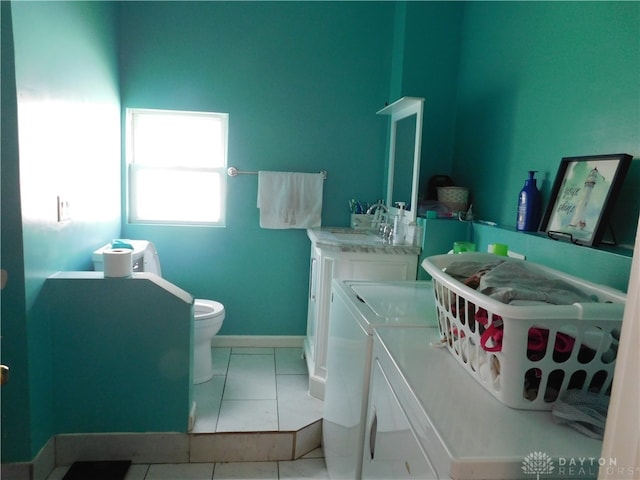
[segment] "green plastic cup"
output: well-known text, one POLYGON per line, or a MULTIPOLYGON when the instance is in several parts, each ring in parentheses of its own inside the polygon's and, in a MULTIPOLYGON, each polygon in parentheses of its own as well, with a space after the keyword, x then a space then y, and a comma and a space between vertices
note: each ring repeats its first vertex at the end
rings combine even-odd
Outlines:
POLYGON ((495 243, 489 245, 489 252, 501 256, 508 256, 508 246, 504 244, 495 243))
POLYGON ((457 254, 465 252, 475 252, 476 250, 476 246, 475 244, 471 242, 461 241, 458 241, 454 242, 453 250, 455 254, 457 254))

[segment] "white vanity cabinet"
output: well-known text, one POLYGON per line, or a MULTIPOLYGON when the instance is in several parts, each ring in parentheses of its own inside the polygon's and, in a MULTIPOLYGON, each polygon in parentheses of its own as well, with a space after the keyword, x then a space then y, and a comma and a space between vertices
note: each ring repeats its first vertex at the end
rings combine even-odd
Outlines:
POLYGON ((326 366, 331 298, 332 279, 351 280, 392 281, 397 280, 416 280, 420 247, 404 245, 397 246, 383 244, 377 236, 364 233, 338 233, 337 229, 321 228, 307 230, 311 243, 310 270, 307 327, 304 349, 309 375, 309 391, 311 395, 322 400, 327 373, 326 366))

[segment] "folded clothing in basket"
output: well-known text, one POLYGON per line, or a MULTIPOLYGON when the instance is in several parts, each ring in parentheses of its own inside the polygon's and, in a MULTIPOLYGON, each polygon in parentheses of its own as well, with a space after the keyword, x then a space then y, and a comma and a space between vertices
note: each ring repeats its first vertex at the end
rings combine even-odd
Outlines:
POLYGON ((479 291, 504 303, 511 303, 517 300, 536 301, 560 305, 569 305, 575 303, 597 302, 597 299, 561 279, 545 276, 523 262, 504 262, 487 272, 481 277, 479 291))
MULTIPOLYGON (((575 303, 584 303, 597 302, 597 299, 563 280, 545 275, 534 267, 529 266, 524 262, 506 262, 501 259, 490 263, 473 261, 454 262, 446 269, 446 273, 461 281, 461 282, 485 295, 507 304, 528 305, 540 303, 548 303, 556 305, 569 305, 575 303)), ((469 312, 482 327, 480 342, 482 349, 489 352, 496 352, 502 350, 502 317, 495 315, 490 323, 487 310, 479 308, 475 313, 469 312)), ((529 330, 528 355, 530 359, 541 358, 546 350, 549 330, 534 327, 529 330)), ((554 348, 555 354, 565 354, 567 358, 573 349, 574 338, 559 331, 555 339, 554 348)))
POLYGON ((507 262, 499 260, 492 263, 477 262, 469 261, 454 262, 446 269, 446 273, 459 280, 483 294, 507 304, 516 302, 520 305, 530 302, 540 302, 558 305, 569 305, 575 303, 597 302, 599 300, 582 291, 564 280, 548 276, 523 262, 507 262))
POLYGON ((555 423, 566 424, 583 434, 593 438, 602 439, 603 437, 609 403, 609 397, 601 394, 578 390, 569 390, 555 402, 552 412, 552 418, 555 423))

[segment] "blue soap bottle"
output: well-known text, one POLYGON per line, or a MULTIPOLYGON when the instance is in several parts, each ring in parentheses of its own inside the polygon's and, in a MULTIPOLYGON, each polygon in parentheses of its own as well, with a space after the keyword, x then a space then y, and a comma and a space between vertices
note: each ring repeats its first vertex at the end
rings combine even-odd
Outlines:
POLYGON ((519 195, 517 217, 517 223, 516 228, 520 231, 537 231, 540 222, 541 210, 541 195, 537 187, 534 176, 537 171, 529 171, 529 177, 526 181, 519 195))

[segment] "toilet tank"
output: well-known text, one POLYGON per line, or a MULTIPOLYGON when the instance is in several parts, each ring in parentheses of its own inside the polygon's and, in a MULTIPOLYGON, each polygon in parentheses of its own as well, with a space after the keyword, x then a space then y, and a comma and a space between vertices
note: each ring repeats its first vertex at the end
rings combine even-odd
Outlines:
MULTIPOLYGON (((130 244, 134 247, 132 253, 132 268, 134 272, 149 272, 161 276, 161 271, 158 254, 153 243, 145 240, 123 240, 123 242, 130 244)), ((94 251, 92 257, 95 271, 104 271, 103 251, 112 248, 112 244, 109 243, 94 251)))

